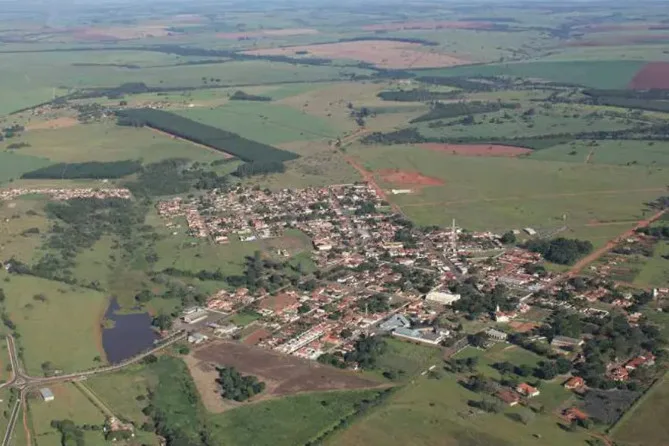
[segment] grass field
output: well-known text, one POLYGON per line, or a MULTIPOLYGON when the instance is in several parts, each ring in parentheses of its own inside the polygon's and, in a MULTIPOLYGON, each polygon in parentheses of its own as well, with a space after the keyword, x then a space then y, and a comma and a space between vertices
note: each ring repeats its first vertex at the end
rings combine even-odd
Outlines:
POLYGON ((244 137, 268 144, 277 144, 301 140, 326 139, 332 139, 337 137, 339 132, 335 129, 325 120, 283 105, 262 102, 236 101, 223 106, 211 109, 196 108, 178 111, 180 115, 215 127, 234 132, 244 137))
POLYGON ((120 372, 109 374, 98 375, 87 379, 86 384, 117 416, 122 417, 131 421, 137 426, 141 426, 148 418, 141 412, 148 403, 147 395, 149 384, 146 373, 146 369, 139 367, 131 367, 120 372))
POLYGON ((28 154, 22 154, 5 151, 0 152, 0 183, 6 183, 12 180, 20 177, 23 173, 43 167, 51 164, 49 160, 42 157, 35 156, 31 156, 28 154))
POLYGON ((43 241, 41 236, 49 227, 48 221, 44 214, 44 205, 47 200, 34 197, 24 197, 10 202, 0 202, 0 219, 4 222, 0 228, 0 246, 3 256, 7 259, 14 258, 26 262, 30 262, 43 241), (24 234, 25 231, 32 228, 37 228, 41 234, 24 234))
POLYGON ((661 141, 615 141, 599 140, 594 146, 591 141, 576 141, 533 152, 528 158, 532 159, 550 161, 558 161, 582 163, 624 165, 669 166, 669 143, 661 141))
MULTIPOLYGON (((89 424, 102 425, 105 420, 104 414, 93 404, 88 400, 86 396, 71 383, 53 385, 50 389, 54 392, 55 400, 48 402, 43 402, 37 394, 30 401, 30 417, 32 421, 33 434, 39 446, 61 446, 61 436, 59 432, 50 426, 52 420, 74 420, 77 425, 89 424)), ((93 446, 106 444, 100 430, 90 439, 96 441, 89 443, 93 446)), ((18 423, 17 429, 23 429, 22 423, 18 423)))
POLYGON ((562 446, 566 445, 585 446, 586 433, 568 433, 558 427, 556 418, 551 415, 537 416, 526 426, 509 418, 510 414, 528 410, 520 407, 507 408, 501 414, 483 414, 468 407, 468 400, 480 400, 481 396, 464 388, 450 375, 438 380, 420 377, 392 396, 387 402, 341 433, 333 437, 326 445, 371 446, 393 444, 410 444, 414 446, 424 446, 437 444, 445 446, 523 446, 528 445, 562 446), (540 435, 541 443, 537 443, 536 435, 540 435))
POLYGON ((377 368, 380 372, 389 371, 394 371, 402 374, 399 376, 408 379, 421 373, 433 365, 439 365, 442 360, 442 352, 440 348, 418 345, 391 338, 387 339, 387 350, 384 354, 380 356, 377 362, 377 368))
POLYGON ((612 436, 616 443, 625 446, 652 446, 665 444, 669 434, 669 427, 664 421, 664 416, 669 408, 669 375, 665 375, 648 393, 641 397, 640 401, 630 409, 613 429, 612 436))
POLYGON ((365 399, 371 399, 378 391, 340 391, 299 395, 245 406, 216 415, 211 415, 212 433, 218 444, 229 446, 292 446, 306 443, 320 433, 336 424, 343 418, 354 411, 354 405, 365 399))
MULTIPOLYGON (((7 296, 5 305, 12 320, 17 326, 17 330, 21 337, 18 341, 24 350, 24 360, 26 371, 32 375, 39 376, 43 374, 40 364, 49 361, 57 368, 67 372, 86 369, 98 364, 93 360, 97 356, 104 356, 100 344, 100 317, 106 306, 106 300, 104 294, 92 290, 79 288, 35 277, 13 275, 1 285, 7 296), (33 297, 41 293, 48 299, 44 303, 33 297)), ((7 278, 8 274, 2 270, 0 277, 7 278)))
POLYGON ((421 76, 510 76, 545 79, 550 81, 587 86, 597 88, 625 88, 634 75, 645 62, 641 61, 609 60, 602 61, 594 60, 576 60, 574 61, 539 61, 459 67, 443 69, 419 70, 414 71, 421 76))
POLYGON ((73 126, 68 128, 37 130, 28 130, 20 140, 32 146, 20 149, 20 155, 13 156, 33 155, 37 157, 48 158, 57 162, 112 161, 116 160, 141 159, 148 163, 168 158, 187 158, 196 161, 207 162, 223 158, 219 152, 156 132, 147 129, 116 126, 113 120, 108 122, 73 126))
POLYGON ((669 256, 669 242, 665 241, 659 241, 654 250, 653 256, 644 263, 634 280, 634 283, 644 286, 651 287, 665 287, 669 282, 669 260, 662 256, 669 256))
MULTIPOLYGON (((610 231, 614 234, 624 231, 624 226, 588 226, 596 222, 628 222, 641 219, 644 203, 662 194, 666 186, 666 170, 660 167, 592 165, 532 160, 451 156, 407 146, 393 146, 379 147, 364 146, 350 149, 350 153, 360 159, 368 170, 396 169, 418 172, 444 181, 445 185, 419 188, 415 193, 390 197, 417 225, 448 224, 454 218, 466 228, 501 230, 518 227, 557 228, 564 225, 563 216, 567 217, 566 223, 575 235, 600 236, 610 231)), ((381 182, 382 187, 389 188, 398 186, 381 182)))

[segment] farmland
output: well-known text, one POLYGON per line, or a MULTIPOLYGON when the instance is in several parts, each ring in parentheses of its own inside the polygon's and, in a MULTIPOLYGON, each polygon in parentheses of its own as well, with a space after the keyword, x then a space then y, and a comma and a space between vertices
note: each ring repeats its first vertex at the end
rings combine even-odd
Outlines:
MULTIPOLYGON (((222 6, 214 2, 104 2, 59 4, 57 12, 28 2, 9 2, 0 14, 0 111, 1 255, 0 332, 14 335, 26 373, 36 376, 87 369, 107 363, 102 327, 125 329, 121 316, 136 315, 150 342, 160 333, 183 329, 208 336, 200 345, 197 336, 117 373, 92 376, 84 383, 116 416, 133 423, 136 437, 120 446, 157 445, 163 436, 167 445, 442 445, 452 446, 597 445, 656 446, 667 436, 657 418, 665 398, 666 378, 644 396, 611 432, 616 412, 665 372, 669 273, 669 245, 664 235, 646 235, 642 229, 667 206, 669 155, 669 100, 666 4, 652 0, 612 5, 606 2, 570 3, 445 4, 441 2, 338 3, 222 6), (232 367, 267 386, 245 402, 224 399, 217 366, 232 367), (594 246, 559 265, 550 264, 544 245, 559 250, 587 240, 594 246), (471 382, 480 379, 521 399, 516 406, 503 405, 496 391, 483 396, 471 382), (585 339, 588 345, 565 352, 548 346, 558 335, 585 339), (568 377, 581 375, 593 394, 583 398, 561 386, 568 377), (191 307, 207 307, 207 320, 187 326, 182 312, 191 307), (564 409, 574 406, 605 423, 566 419, 564 409), (527 382, 542 392, 534 398, 518 397, 517 381, 527 382), (550 376, 542 370, 565 357, 569 371, 550 376), (488 328, 500 329, 510 342, 490 343, 488 328), (110 301, 119 302, 118 320, 103 319, 110 301), (596 398, 611 393, 610 408, 596 398), (380 328, 397 315, 396 328, 380 328), (546 338, 528 347, 525 340, 546 338)), ((52 385, 56 400, 47 404, 31 393, 13 443, 55 446, 65 441, 51 421, 71 419, 91 446, 106 444, 101 432, 82 427, 103 424, 105 416, 74 384, 52 385)))

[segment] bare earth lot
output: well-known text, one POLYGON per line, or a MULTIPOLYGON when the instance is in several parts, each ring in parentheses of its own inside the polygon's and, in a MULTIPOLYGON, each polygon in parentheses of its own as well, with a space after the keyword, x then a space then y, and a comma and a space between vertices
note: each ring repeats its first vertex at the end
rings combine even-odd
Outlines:
POLYGON ((405 171, 394 169, 387 169, 375 172, 383 181, 394 185, 407 186, 439 186, 444 184, 443 180, 423 175, 415 171, 405 171))
POLYGON ((388 68, 415 68, 446 67, 466 64, 470 61, 450 55, 431 51, 420 51, 428 48, 420 44, 403 42, 369 40, 365 41, 344 42, 265 49, 252 50, 244 53, 255 55, 280 55, 294 57, 299 56, 332 59, 351 59, 371 63, 379 67, 388 68))
POLYGON ((259 398, 264 399, 291 395, 303 392, 373 388, 381 385, 377 382, 361 376, 354 372, 345 371, 321 365, 311 361, 279 354, 271 351, 237 343, 218 341, 207 345, 194 351, 186 361, 207 408, 217 413, 234 406, 222 399, 217 393, 215 381, 217 374, 214 365, 235 367, 240 373, 254 375, 267 384, 266 390, 259 398))
POLYGON ((637 73, 629 84, 629 88, 636 89, 651 89, 655 88, 660 89, 664 89, 669 88, 669 62, 654 62, 646 65, 637 73))
POLYGON ((480 144, 471 144, 467 145, 455 144, 426 143, 420 145, 420 147, 437 152, 442 152, 448 154, 470 156, 497 157, 513 157, 532 152, 532 150, 526 148, 500 145, 480 144))

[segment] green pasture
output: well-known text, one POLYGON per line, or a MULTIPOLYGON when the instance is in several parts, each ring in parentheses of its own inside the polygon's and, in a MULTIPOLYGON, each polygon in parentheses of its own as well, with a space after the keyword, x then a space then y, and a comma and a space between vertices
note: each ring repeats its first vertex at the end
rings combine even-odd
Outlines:
POLYGON ((589 141, 579 140, 532 153, 528 158, 538 160, 601 164, 659 166, 669 166, 669 143, 664 141, 610 140, 589 141))
POLYGON ((219 152, 145 128, 137 128, 118 126, 113 122, 96 123, 57 129, 27 130, 21 140, 31 145, 21 149, 14 156, 32 155, 50 159, 56 162, 115 161, 115 160, 142 159, 147 163, 169 158, 185 158, 206 163, 223 157, 219 152))
POLYGON ((505 408, 502 413, 488 414, 469 407, 468 401, 481 401, 481 395, 470 391, 457 382, 454 375, 448 374, 440 379, 420 377, 400 390, 381 406, 376 408, 349 428, 333 436, 325 443, 329 445, 372 446, 392 444, 410 444, 414 446, 424 446, 438 444, 448 446, 528 446, 537 444, 537 438, 541 438, 541 444, 547 446, 561 446, 565 445, 586 446, 587 433, 579 431, 573 433, 567 432, 558 426, 559 419, 550 413, 543 415, 536 414, 526 426, 511 418, 512 414, 530 411, 524 407, 505 408))
POLYGON ((6 183, 12 180, 18 179, 23 173, 37 169, 52 164, 49 160, 42 157, 32 156, 28 154, 16 153, 9 151, 0 152, 0 183, 6 183))
POLYGON ((645 61, 629 60, 606 60, 602 61, 594 60, 579 60, 575 61, 537 61, 457 67, 440 69, 413 70, 418 76, 507 76, 544 79, 549 81, 581 85, 589 87, 608 89, 625 88, 634 75, 643 65, 645 61))
POLYGON ((336 138, 338 131, 330 126, 325 120, 287 106, 262 102, 240 101, 233 101, 225 105, 212 109, 191 109, 179 111, 178 114, 203 123, 239 134, 240 136, 267 144, 277 144, 301 140, 326 139, 336 138))
POLYGON ((659 241, 655 247, 653 256, 645 261, 638 274, 634 279, 634 283, 644 286, 651 287, 666 287, 669 282, 669 242, 665 241, 659 241))
MULTIPOLYGON (((537 61, 548 62, 589 61, 603 61, 618 62, 629 61, 635 63, 643 61, 653 62, 654 61, 665 61, 669 60, 669 56, 666 51, 666 43, 658 43, 654 44, 617 45, 605 46, 574 46, 561 48, 560 51, 542 57, 537 61)), ((599 34, 594 34, 592 37, 597 38, 599 34)))
MULTIPOLYGON (((518 158, 514 159, 452 156, 409 146, 358 146, 349 150, 370 172, 386 169, 419 172, 424 175, 442 180, 445 184, 438 186, 418 187, 413 194, 390 196, 391 200, 398 204, 408 216, 420 225, 448 225, 454 217, 462 226, 473 229, 505 230, 530 226, 540 229, 556 229, 566 225, 577 233, 582 230, 593 235, 608 227, 587 227, 591 222, 629 222, 643 218, 644 203, 661 195, 665 191, 667 172, 659 167, 598 165, 540 161, 518 158)), ((398 186, 378 180, 386 190, 398 186)), ((618 226, 615 230, 621 232, 626 228, 618 226)))
POLYGON ((42 236, 49 228, 49 223, 44 214, 44 206, 46 199, 42 197, 32 196, 10 201, 0 201, 0 219, 4 222, 0 228, 0 245, 3 255, 7 259, 14 258, 29 263, 42 243, 42 236), (34 234, 24 233, 29 229, 37 228, 40 233, 34 234))
POLYGON ((372 399, 378 391, 365 390, 363 391, 339 391, 324 393, 313 393, 288 397, 247 405, 216 415, 210 415, 210 426, 212 437, 220 444, 232 446, 292 446, 298 444, 305 444, 322 432, 339 423, 341 419, 354 412, 355 405, 365 399, 372 399))
MULTIPOLYGON (((38 446, 61 446, 61 434, 49 424, 54 420, 72 420, 79 426, 86 424, 103 425, 105 420, 105 416, 73 383, 63 383, 51 386, 55 399, 49 402, 45 402, 36 394, 29 401, 29 411, 33 434, 38 446)), ((102 432, 98 431, 94 437, 96 441, 90 444, 94 446, 104 444, 102 432)), ((17 425, 17 430, 24 430, 21 421, 17 425)))
POLYGON ((7 297, 5 304, 8 314, 17 327, 17 331, 20 335, 19 343, 23 347, 25 368, 30 375, 39 376, 43 374, 41 364, 45 362, 51 362, 55 368, 68 372, 87 369, 99 364, 93 359, 98 356, 104 357, 101 347, 100 319, 106 307, 107 301, 102 293, 30 276, 9 275, 3 271, 1 276, 5 280, 2 287, 7 297), (46 302, 35 298, 38 294, 46 297, 46 302))
POLYGON ((612 436, 616 443, 625 446, 651 446, 663 444, 669 436, 669 426, 664 420, 664 416, 669 408, 669 375, 666 375, 652 388, 629 410, 612 430, 612 436))
POLYGON ((605 115, 591 116, 592 110, 586 107, 574 106, 554 106, 548 109, 540 107, 536 104, 529 105, 521 110, 504 110, 497 112, 474 116, 475 123, 470 125, 460 124, 462 117, 442 121, 447 125, 434 128, 429 127, 436 121, 422 122, 417 126, 421 134, 427 137, 432 137, 453 139, 462 138, 500 138, 528 137, 551 134, 570 134, 584 132, 609 131, 630 128, 639 122, 633 119, 605 115), (528 119, 522 119, 522 114, 527 112, 531 109, 535 109, 534 114, 528 119), (499 120, 503 122, 492 122, 499 120))
POLYGON ((134 366, 121 371, 109 374, 103 374, 90 377, 86 380, 85 384, 118 416, 131 421, 138 427, 148 420, 142 411, 148 403, 148 389, 149 383, 144 369, 134 366))
POLYGON ((390 338, 386 340, 387 344, 387 350, 378 358, 376 367, 379 372, 392 371, 401 374, 399 378, 409 379, 419 374, 434 365, 440 366, 442 361, 442 350, 438 347, 433 347, 413 344, 396 338, 390 338))

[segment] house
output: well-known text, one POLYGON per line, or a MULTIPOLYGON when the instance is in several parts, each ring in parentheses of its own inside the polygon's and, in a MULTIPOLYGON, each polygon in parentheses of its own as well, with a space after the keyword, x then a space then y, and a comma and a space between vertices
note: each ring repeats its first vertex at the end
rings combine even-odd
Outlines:
POLYGON ((575 407, 573 407, 566 409, 563 413, 563 414, 568 421, 578 420, 586 420, 590 417, 587 414, 575 407))
POLYGON ((570 390, 578 390, 584 387, 585 386, 585 382, 583 378, 578 376, 573 376, 575 377, 572 377, 564 383, 564 388, 570 390))
POLYGON ((516 318, 518 313, 514 312, 505 312, 501 311, 499 305, 496 308, 496 310, 493 315, 493 319, 497 322, 503 323, 508 322, 512 319, 516 318))
POLYGON ((186 314, 182 318, 183 321, 188 324, 194 324, 203 320, 207 318, 209 312, 199 307, 196 311, 186 314))
POLYGON ((208 340, 207 336, 201 333, 197 332, 190 334, 187 339, 189 343, 196 344, 196 345, 208 340))
POLYGON ((409 320, 403 315, 399 314, 395 314, 385 321, 380 324, 379 328, 386 331, 391 331, 398 328, 410 328, 411 324, 409 320))
POLYGON ((583 345, 584 341, 581 339, 573 338, 565 336, 555 336, 552 341, 551 344, 552 347, 561 348, 572 348, 583 345))
POLYGON ((47 402, 54 401, 55 397, 51 389, 47 388, 43 388, 39 390, 41 396, 45 402, 47 402))
POLYGON ((420 330, 401 327, 396 329, 392 333, 393 336, 406 339, 406 340, 434 345, 438 345, 444 338, 444 334, 441 332, 436 332, 432 329, 424 330, 420 330))
POLYGON ((485 331, 484 330, 484 334, 490 339, 498 341, 506 341, 508 337, 509 336, 505 333, 501 331, 494 329, 491 328, 485 331))
POLYGON ((515 390, 520 394, 527 397, 534 397, 539 395, 540 391, 536 388, 526 383, 520 383, 516 388, 515 390))
POLYGON ((537 231, 534 229, 530 227, 527 227, 523 229, 528 235, 533 236, 537 235, 537 231))
POLYGON ((632 371, 642 366, 651 366, 655 364, 655 356, 650 353, 646 353, 646 354, 638 356, 632 359, 625 364, 625 368, 630 371, 632 371))
POLYGON ((518 404, 520 400, 520 397, 515 393, 509 390, 505 389, 506 390, 500 390, 496 395, 498 398, 510 406, 514 406, 518 404))
POLYGON ((426 300, 429 301, 439 303, 445 305, 450 305, 457 301, 461 298, 460 294, 454 294, 446 292, 439 291, 433 290, 426 295, 426 300))

